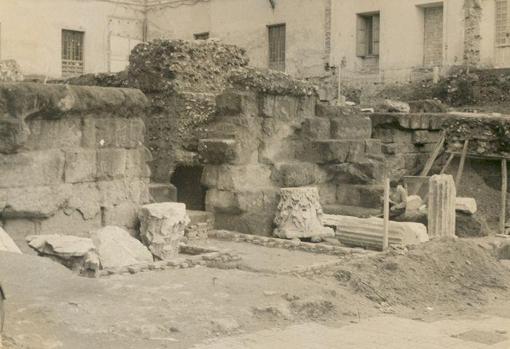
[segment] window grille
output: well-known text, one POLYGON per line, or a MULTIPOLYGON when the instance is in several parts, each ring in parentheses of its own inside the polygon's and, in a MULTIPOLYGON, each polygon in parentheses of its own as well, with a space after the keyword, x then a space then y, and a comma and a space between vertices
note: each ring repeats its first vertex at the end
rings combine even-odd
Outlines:
POLYGON ((286 49, 286 24, 280 24, 278 25, 273 25, 268 27, 269 45, 269 68, 275 70, 281 71, 285 71, 286 49))
POLYGON ((510 44, 510 41, 508 35, 508 0, 496 0, 496 17, 495 21, 496 25, 495 31, 496 31, 495 35, 495 39, 496 45, 503 45, 510 44))
POLYGON ((62 77, 68 77, 80 75, 84 74, 83 50, 84 32, 68 30, 62 30, 62 77))

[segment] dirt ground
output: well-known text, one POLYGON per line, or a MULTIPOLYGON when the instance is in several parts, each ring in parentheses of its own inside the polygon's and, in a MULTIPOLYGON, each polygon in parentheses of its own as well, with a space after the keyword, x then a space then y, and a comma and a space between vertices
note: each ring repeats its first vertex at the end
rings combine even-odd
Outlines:
POLYGON ((76 276, 60 265, 41 257, 0 253, 0 278, 7 294, 4 345, 8 348, 95 348, 99 349, 188 348, 233 335, 245 335, 266 330, 284 329, 294 325, 314 323, 335 328, 340 328, 383 315, 426 321, 492 314, 510 318, 510 271, 494 258, 479 240, 440 241, 428 243, 411 250, 393 250, 385 254, 370 254, 344 258, 237 243, 212 240, 201 244, 227 247, 243 257, 235 269, 197 267, 190 269, 155 271, 91 279, 76 276), (295 268, 320 263, 328 264, 335 260, 339 262, 336 266, 307 278, 291 275, 287 272, 295 268))

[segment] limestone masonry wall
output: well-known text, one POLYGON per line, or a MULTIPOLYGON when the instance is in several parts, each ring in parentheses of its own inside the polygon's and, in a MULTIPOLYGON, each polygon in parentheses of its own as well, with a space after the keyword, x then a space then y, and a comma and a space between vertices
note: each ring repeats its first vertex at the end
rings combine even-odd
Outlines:
POLYGON ((24 242, 26 236, 32 234, 63 234, 87 236, 90 230, 106 225, 117 225, 132 229, 136 227, 136 208, 149 201, 148 187, 150 172, 146 163, 151 157, 144 145, 145 126, 143 120, 147 105, 147 98, 139 90, 22 83, 0 83, 0 220, 4 228, 22 248, 26 246, 24 242))
POLYGON ((380 141, 371 139, 372 128, 370 118, 342 108, 317 104, 317 94, 311 86, 280 73, 253 71, 236 80, 235 88, 227 90, 216 98, 216 114, 199 141, 198 149, 201 163, 205 164, 201 183, 208 188, 206 199, 206 209, 214 213, 217 227, 247 233, 269 235, 273 230, 273 223, 279 199, 280 188, 310 186, 318 186, 322 205, 341 206, 369 206, 378 205, 378 195, 374 203, 372 193, 378 193, 383 167, 380 141))

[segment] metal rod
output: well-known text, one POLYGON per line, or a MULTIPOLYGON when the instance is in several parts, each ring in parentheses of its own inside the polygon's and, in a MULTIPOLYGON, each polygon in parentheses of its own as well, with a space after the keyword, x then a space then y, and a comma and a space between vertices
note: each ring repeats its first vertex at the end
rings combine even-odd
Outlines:
POLYGON ((469 144, 469 140, 465 140, 461 157, 459 167, 457 173, 455 182, 457 190, 459 189, 461 182, 463 172, 467 155, 468 146, 469 144))
POLYGON ((507 171, 507 160, 503 159, 501 162, 501 173, 502 179, 501 177, 502 182, 501 187, 501 211, 500 216, 499 229, 501 234, 505 234, 506 217, 507 197, 508 182, 507 171))
POLYGON ((390 181, 389 177, 386 177, 384 181, 384 206, 383 211, 384 215, 383 232, 383 250, 387 250, 388 249, 389 241, 389 199, 390 185, 390 181))

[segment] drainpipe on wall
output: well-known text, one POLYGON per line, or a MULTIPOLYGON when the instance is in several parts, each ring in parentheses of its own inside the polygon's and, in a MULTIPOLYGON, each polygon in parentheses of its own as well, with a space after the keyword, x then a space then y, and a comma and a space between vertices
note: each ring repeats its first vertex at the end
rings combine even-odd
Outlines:
POLYGON ((148 0, 144 0, 144 5, 142 31, 142 40, 143 42, 147 42, 148 40, 148 0))

